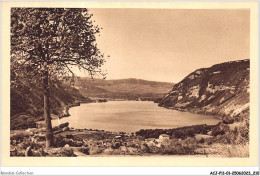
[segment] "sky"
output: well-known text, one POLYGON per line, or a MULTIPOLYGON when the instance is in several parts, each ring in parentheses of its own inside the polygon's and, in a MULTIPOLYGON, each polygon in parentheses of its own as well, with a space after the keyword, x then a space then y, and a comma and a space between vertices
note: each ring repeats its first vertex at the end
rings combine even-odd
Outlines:
POLYGON ((107 79, 114 79, 135 78, 155 81, 159 81, 177 83, 182 80, 185 76, 199 68, 209 67, 215 64, 228 61, 245 59, 249 59, 250 55, 250 40, 250 14, 249 10, 206 10, 162 9, 104 9, 89 9, 89 12, 93 14, 93 18, 98 25, 103 28, 97 40, 98 46, 105 55, 111 55, 102 69, 107 70, 107 79))

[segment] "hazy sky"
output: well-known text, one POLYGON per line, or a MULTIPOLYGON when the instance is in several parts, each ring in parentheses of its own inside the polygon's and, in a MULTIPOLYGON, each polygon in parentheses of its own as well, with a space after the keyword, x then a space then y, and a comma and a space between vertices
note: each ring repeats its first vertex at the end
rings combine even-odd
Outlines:
POLYGON ((112 56, 107 61, 104 68, 108 71, 107 79, 136 78, 149 80, 173 82, 176 83, 182 80, 188 74, 199 68, 212 66, 214 64, 234 60, 239 60, 249 58, 249 34, 250 30, 249 19, 249 10, 192 10, 152 9, 90 9, 94 19, 99 26, 103 28, 101 35, 98 39, 98 46, 105 54, 112 56))

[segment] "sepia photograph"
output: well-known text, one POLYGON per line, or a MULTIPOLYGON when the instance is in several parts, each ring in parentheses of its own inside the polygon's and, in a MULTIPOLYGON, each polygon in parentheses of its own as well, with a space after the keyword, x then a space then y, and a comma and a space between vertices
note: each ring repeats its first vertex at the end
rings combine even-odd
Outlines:
POLYGON ((251 138, 251 119, 259 117, 251 112, 251 92, 252 62, 250 34, 251 27, 250 8, 200 8, 196 9, 182 8, 129 8, 84 6, 78 7, 56 6, 11 6, 9 10, 10 58, 9 60, 10 106, 8 127, 10 138, 9 158, 59 157, 104 158, 115 157, 150 158, 157 157, 197 159, 241 158, 246 160, 255 153, 250 152, 251 138))

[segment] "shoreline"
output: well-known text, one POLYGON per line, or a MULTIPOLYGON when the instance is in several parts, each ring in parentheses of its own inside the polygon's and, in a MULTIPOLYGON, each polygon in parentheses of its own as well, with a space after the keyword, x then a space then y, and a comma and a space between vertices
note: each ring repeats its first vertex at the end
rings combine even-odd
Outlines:
MULTIPOLYGON (((31 128, 19 130, 11 130, 10 133, 11 141, 10 156, 39 156, 72 157, 99 157, 116 156, 120 157, 129 156, 151 156, 194 157, 229 157, 244 155, 241 157, 247 157, 247 153, 236 153, 230 149, 229 144, 221 144, 219 137, 215 135, 221 129, 224 124, 220 122, 214 125, 200 124, 173 128, 159 129, 141 129, 132 133, 122 132, 112 132, 108 130, 90 129, 81 129, 70 127, 68 122, 62 123, 57 126, 53 126, 53 133, 55 141, 55 147, 50 149, 45 148, 45 132, 44 121, 43 125, 36 128, 31 128), (168 135, 168 139, 162 141, 159 137, 163 135, 168 135), (34 147, 29 147, 32 142, 34 147)), ((67 110, 73 107, 79 106, 86 103, 95 103, 98 101, 93 101, 89 102, 78 102, 71 105, 67 106, 67 110)), ((225 138, 224 136, 220 138, 225 138)))
POLYGON ((70 105, 64 106, 63 109, 63 113, 59 115, 58 116, 59 119, 61 119, 65 117, 69 117, 70 116, 69 111, 70 108, 80 106, 81 104, 96 103, 107 102, 108 100, 104 98, 101 98, 97 99, 92 99, 84 101, 81 101, 75 102, 70 105))
MULTIPOLYGON (((191 112, 187 110, 181 110, 172 108, 164 107, 163 108, 174 110, 182 112, 186 112, 190 113, 203 115, 207 116, 211 116, 216 119, 221 121, 218 122, 214 124, 209 124, 203 123, 205 124, 200 123, 191 125, 180 126, 176 127, 164 128, 147 128, 143 129, 141 128, 138 130, 130 132, 120 131, 113 131, 101 129, 85 128, 78 128, 72 127, 73 129, 78 130, 84 130, 99 131, 115 133, 121 133, 121 132, 130 134, 133 133, 139 132, 141 130, 168 130, 182 128, 189 128, 193 126, 207 125, 208 126, 217 126, 218 124, 223 122, 220 118, 216 118, 216 116, 209 115, 207 114, 203 114, 191 112)), ((111 101, 131 101, 140 102, 140 100, 118 100, 116 99, 104 101, 98 101, 98 99, 95 100, 91 99, 92 100, 88 102, 82 101, 84 102, 78 102, 68 106, 66 106, 68 109, 68 114, 67 116, 63 116, 59 119, 72 116, 69 113, 69 109, 75 107, 82 105, 80 104, 97 103, 105 103, 111 101)), ((64 122, 63 123, 70 123, 68 121, 68 120, 64 122)), ((158 103, 153 102, 155 101, 149 101, 152 102, 158 105, 158 103)), ((54 117, 52 120, 56 120, 54 117)), ((58 125, 61 124, 60 122, 58 125)), ((148 100, 143 100, 146 101, 148 100)), ((159 107, 161 107, 160 105, 159 107)), ((57 126, 57 124, 55 125, 57 126)), ((54 125, 53 127, 55 127, 54 125)))
MULTIPOLYGON (((220 117, 212 114, 203 113, 201 109, 201 111, 191 111, 187 109, 175 108, 171 107, 159 106, 159 103, 152 100, 134 100, 116 99, 98 98, 94 99, 90 99, 90 101, 80 101, 64 107, 64 111, 63 112, 65 111, 67 113, 63 113, 63 115, 57 118, 60 119, 61 119, 65 117, 70 117, 69 109, 75 107, 82 105, 80 104, 98 103, 105 103, 111 101, 145 101, 149 101, 154 103, 158 105, 157 106, 165 108, 170 110, 174 110, 182 112, 186 112, 194 114, 204 115, 207 116, 211 116, 216 119, 221 121, 216 124, 214 125, 216 125, 221 122, 223 122, 223 118, 220 117)), ((190 127, 188 126, 181 126, 184 127, 190 127)), ((166 129, 172 129, 170 128, 163 128, 166 129)), ((200 124, 194 124, 197 125, 202 125, 200 124)), ((55 120, 53 117, 52 120, 55 120)), ((181 127, 177 127, 175 128, 179 128, 181 127)), ((153 129, 157 129, 159 128, 155 128, 153 129)), ((102 130, 104 129, 100 129, 98 130, 102 130)), ((141 130, 140 128, 139 132, 141 130)), ((147 128, 146 130, 148 130, 147 128)))

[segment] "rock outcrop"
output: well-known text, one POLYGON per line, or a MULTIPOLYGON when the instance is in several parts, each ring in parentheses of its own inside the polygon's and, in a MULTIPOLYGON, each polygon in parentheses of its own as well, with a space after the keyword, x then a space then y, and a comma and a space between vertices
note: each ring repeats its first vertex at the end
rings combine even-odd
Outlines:
POLYGON ((249 97, 250 89, 249 85, 250 61, 248 60, 240 60, 238 61, 227 62, 223 63, 214 65, 212 67, 199 69, 193 72, 187 76, 179 83, 174 85, 172 90, 163 97, 159 102, 159 106, 180 110, 213 115, 230 120, 240 121, 244 118, 249 118, 249 97))

